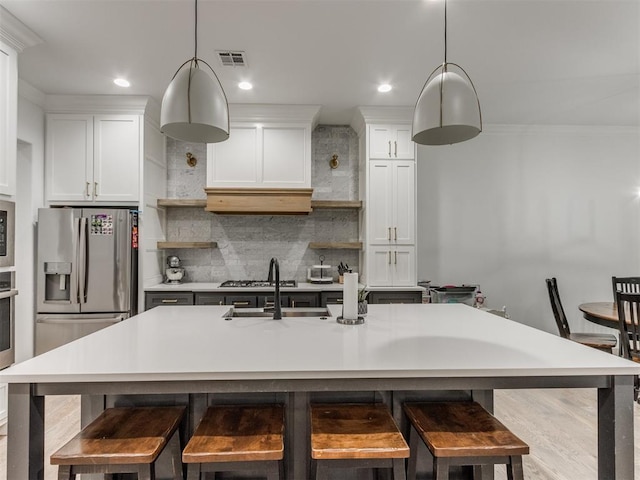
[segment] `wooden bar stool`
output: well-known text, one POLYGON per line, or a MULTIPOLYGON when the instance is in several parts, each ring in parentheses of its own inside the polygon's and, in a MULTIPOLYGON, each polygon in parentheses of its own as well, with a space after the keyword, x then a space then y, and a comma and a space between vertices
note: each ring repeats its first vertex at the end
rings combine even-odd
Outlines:
POLYGON ((252 406, 217 406, 209 407, 184 450, 182 457, 183 462, 188 465, 187 480, 200 480, 202 472, 217 472, 242 471, 262 471, 268 480, 277 480, 281 478, 284 452, 284 407, 280 405, 254 405, 252 406))
POLYGON ((404 411, 412 426, 410 436, 411 455, 408 464, 408 480, 416 480, 416 471, 418 438, 422 439, 434 457, 433 480, 449 480, 449 465, 474 465, 474 478, 480 478, 480 465, 506 464, 508 480, 523 480, 522 455, 530 453, 528 445, 518 438, 493 416, 476 402, 429 402, 427 403, 408 403, 404 405, 404 411))
POLYGON ((328 469, 333 468, 393 468, 393 480, 405 480, 405 460, 409 455, 409 448, 395 423, 387 406, 383 404, 312 404, 310 408, 311 424, 311 437, 312 479, 319 480, 328 478, 328 469))
POLYGON ((181 448, 178 429, 186 409, 182 406, 170 407, 120 407, 107 409, 72 439, 50 457, 51 464, 59 465, 58 480, 74 480, 78 474, 101 473, 105 474, 126 473, 137 473, 139 480, 155 480, 155 462, 166 446, 170 448, 172 456, 173 476, 175 480, 182 480, 181 448))

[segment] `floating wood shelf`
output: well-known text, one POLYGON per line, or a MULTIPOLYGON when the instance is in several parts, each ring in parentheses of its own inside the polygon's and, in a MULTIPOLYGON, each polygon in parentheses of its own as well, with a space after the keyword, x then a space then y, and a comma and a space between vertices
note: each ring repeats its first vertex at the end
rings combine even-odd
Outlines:
POLYGON ((157 207, 179 207, 188 208, 197 207, 204 208, 206 205, 207 199, 157 199, 157 207))
POLYGON ((339 249, 358 250, 362 250, 362 242, 309 242, 309 249, 339 249))
POLYGON ((207 194, 206 210, 219 214, 237 214, 252 215, 256 214, 267 215, 298 215, 303 214, 307 215, 312 211, 311 204, 311 196, 314 190, 310 188, 208 188, 204 189, 207 194))
POLYGON ((362 206, 362 202, 358 200, 353 201, 349 200, 311 200, 311 207, 315 209, 360 209, 362 206))
POLYGON ((181 242, 172 242, 160 241, 156 243, 158 249, 198 249, 217 248, 217 242, 191 242, 187 241, 181 242))

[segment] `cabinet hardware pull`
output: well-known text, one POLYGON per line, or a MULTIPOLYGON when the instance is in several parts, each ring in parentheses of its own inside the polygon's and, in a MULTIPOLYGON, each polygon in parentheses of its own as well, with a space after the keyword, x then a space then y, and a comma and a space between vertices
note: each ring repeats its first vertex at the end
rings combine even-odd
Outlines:
POLYGON ((391 227, 388 227, 388 239, 390 242, 391 238, 391 227))
POLYGON ((223 305, 223 300, 220 300, 219 303, 219 305, 223 305))
POLYGON ((97 199, 98 195, 98 182, 94 182, 94 195, 97 199))
POLYGON ((86 188, 85 192, 86 192, 85 194, 88 198, 90 195, 89 189, 90 185, 90 182, 86 182, 86 188))
POLYGON ((394 153, 395 157, 399 156, 397 154, 397 141, 394 141, 394 153))
POLYGON ((391 265, 391 251, 388 251, 388 264, 391 265))
POLYGON ((291 300, 292 307, 295 308, 295 300, 291 300))
POLYGON ((235 306, 246 305, 244 306, 249 305, 249 303, 248 301, 234 301, 233 304, 235 306))
POLYGON ((388 143, 389 147, 389 157, 391 157, 392 156, 391 151, 391 142, 389 139, 388 143))
POLYGON ((394 227, 394 240, 398 241, 396 240, 398 239, 397 237, 397 227, 394 227))
POLYGON ((398 265, 397 264, 397 251, 395 251, 394 254, 394 264, 398 265))
POLYGON ((264 307, 273 307, 275 304, 275 302, 271 301, 272 302, 268 301, 265 301, 265 303, 264 307))
POLYGON ((343 302, 343 298, 340 298, 336 299, 338 304, 342 304, 343 302))
POLYGON ((162 299, 162 303, 172 304, 177 303, 178 303, 178 299, 162 299))

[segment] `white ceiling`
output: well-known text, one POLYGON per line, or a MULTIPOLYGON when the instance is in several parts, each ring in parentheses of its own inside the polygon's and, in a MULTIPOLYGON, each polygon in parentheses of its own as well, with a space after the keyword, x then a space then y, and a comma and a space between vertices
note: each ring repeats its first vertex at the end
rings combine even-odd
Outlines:
MULTIPOLYGON (((349 124, 357 105, 413 106, 427 76, 443 59, 443 0, 199 0, 198 55, 214 67, 231 103, 321 104, 320 124, 349 124), (221 67, 214 50, 245 50, 248 68, 221 67), (388 95, 376 92, 378 82, 390 82, 394 88, 388 95), (254 90, 244 92, 236 86, 239 80, 253 81, 254 90)), ((462 65, 475 83, 480 98, 484 123, 492 124, 640 125, 640 0, 448 0, 448 60, 462 65)), ((43 43, 25 49, 19 56, 19 77, 46 94, 118 94, 151 95, 160 103, 164 91, 179 65, 194 54, 193 0, 0 0, 0 4, 43 39, 43 43), (111 82, 115 76, 126 76, 133 85, 124 91, 111 82)))

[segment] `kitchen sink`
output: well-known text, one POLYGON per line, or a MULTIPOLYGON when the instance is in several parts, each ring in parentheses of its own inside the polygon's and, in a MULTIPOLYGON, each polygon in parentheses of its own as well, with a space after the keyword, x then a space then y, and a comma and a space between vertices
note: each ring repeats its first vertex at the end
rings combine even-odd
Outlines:
MULTIPOLYGON (((264 308, 231 308, 221 316, 226 319, 239 318, 269 318, 273 317, 273 309, 271 308, 264 309, 264 308)), ((290 308, 282 307, 282 317, 329 317, 332 315, 327 308, 321 307, 300 307, 290 308)))

